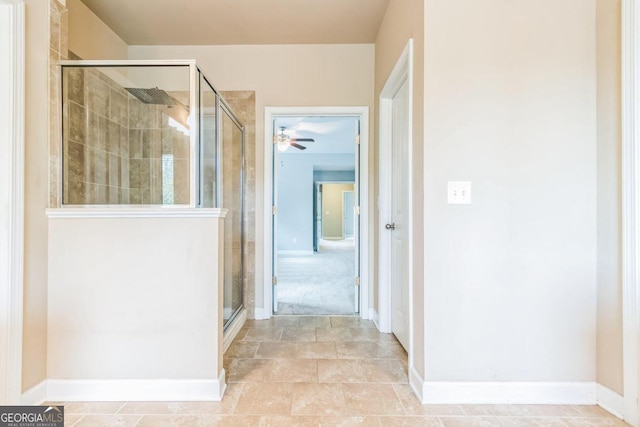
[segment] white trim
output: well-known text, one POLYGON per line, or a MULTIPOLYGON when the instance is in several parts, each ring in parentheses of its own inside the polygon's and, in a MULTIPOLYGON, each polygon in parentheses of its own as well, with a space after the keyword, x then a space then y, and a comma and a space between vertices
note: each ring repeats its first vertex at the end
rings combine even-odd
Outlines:
POLYGON ((94 208, 67 208, 47 209, 46 213, 49 218, 63 219, 74 218, 177 218, 224 218, 228 211, 227 209, 215 208, 176 208, 168 207, 164 208, 150 207, 116 207, 94 208))
POLYGON ((378 330, 380 329, 379 322, 379 316, 375 308, 374 307, 370 307, 369 310, 370 316, 370 320, 372 320, 378 330))
POLYGON ((197 66, 196 59, 192 60, 63 60, 57 61, 57 65, 89 67, 90 66, 99 67, 118 66, 116 67, 139 66, 197 66))
MULTIPOLYGON (((379 221, 378 228, 379 232, 378 285, 378 312, 379 316, 378 325, 381 332, 392 332, 392 326, 391 267, 391 234, 383 227, 391 217, 391 175, 392 109, 393 97, 406 81, 409 85, 409 103, 408 116, 409 120, 407 148, 409 160, 413 158, 413 39, 409 39, 405 47, 386 82, 380 94, 379 103, 380 107, 379 154, 379 159, 386 159, 379 162, 379 221)), ((407 222, 409 226, 408 238, 409 254, 408 266, 409 298, 409 337, 408 360, 409 366, 413 366, 414 339, 413 298, 413 246, 413 181, 409 178, 407 191, 408 197, 408 215, 407 222)), ((412 166, 411 161, 407 164, 408 176, 412 177, 412 166)))
POLYGON ((620 419, 624 419, 623 415, 624 409, 624 398, 620 395, 616 393, 608 388, 600 384, 597 384, 597 404, 604 409, 620 419))
POLYGON ((38 384, 25 392, 21 394, 20 405, 39 405, 47 400, 47 380, 43 380, 38 384))
POLYGON ((244 325, 246 321, 247 317, 247 310, 243 308, 239 315, 233 320, 231 324, 223 334, 223 353, 227 353, 226 352, 237 335, 244 325))
POLYGON ((639 223, 640 217, 639 213, 640 203, 638 179, 640 178, 640 127, 638 116, 640 112, 640 83, 638 75, 640 68, 638 62, 640 58, 640 8, 635 0, 623 0, 622 13, 622 125, 623 132, 622 149, 622 234, 623 318, 623 348, 624 418, 631 425, 638 426, 639 419, 638 408, 638 389, 640 380, 638 363, 638 336, 639 332, 638 323, 639 300, 640 294, 638 290, 638 256, 640 256, 639 223))
POLYGON ((111 380, 47 380, 47 401, 221 401, 226 387, 225 382, 225 371, 222 370, 218 379, 190 379, 178 380, 174 379, 142 380, 129 380, 125 379, 111 380))
POLYGON ((423 402, 425 382, 424 379, 415 368, 415 365, 410 365, 409 372, 409 384, 412 389, 416 395, 419 401, 423 402))
POLYGON ((359 117, 361 125, 360 132, 360 223, 360 318, 369 319, 369 299, 372 292, 370 288, 370 234, 373 229, 369 226, 370 211, 370 203, 373 199, 370 194, 369 177, 370 172, 369 135, 369 107, 265 107, 264 146, 264 188, 263 267, 263 282, 256 281, 256 287, 263 286, 263 307, 255 309, 256 319, 269 319, 272 314, 272 237, 273 155, 273 136, 271 122, 277 116, 348 116, 359 117))
POLYGON ((423 382, 422 404, 537 404, 570 405, 596 405, 596 383, 592 382, 423 382))
POLYGON ((3 22, 0 26, 0 54, 4 59, 0 65, 0 144, 0 350, 0 404, 16 404, 21 400, 22 384, 22 348, 23 302, 24 210, 24 182, 25 64, 25 6, 22 0, 0 0, 0 18, 3 22))
POLYGON ((263 320, 268 319, 270 318, 272 314, 270 308, 264 308, 258 307, 254 309, 254 319, 257 320, 263 320))

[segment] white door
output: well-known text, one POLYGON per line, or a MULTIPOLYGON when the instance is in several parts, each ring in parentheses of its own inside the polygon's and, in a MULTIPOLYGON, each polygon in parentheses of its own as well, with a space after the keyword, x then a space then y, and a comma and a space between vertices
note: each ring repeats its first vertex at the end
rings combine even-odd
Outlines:
POLYGON ((409 244, 408 225, 409 213, 409 199, 408 190, 409 186, 408 165, 411 160, 408 153, 409 129, 409 85, 406 79, 392 100, 392 127, 391 160, 392 164, 391 177, 391 204, 392 222, 385 227, 391 234, 391 255, 390 259, 391 277, 391 321, 392 331, 404 348, 408 351, 409 347, 409 244))

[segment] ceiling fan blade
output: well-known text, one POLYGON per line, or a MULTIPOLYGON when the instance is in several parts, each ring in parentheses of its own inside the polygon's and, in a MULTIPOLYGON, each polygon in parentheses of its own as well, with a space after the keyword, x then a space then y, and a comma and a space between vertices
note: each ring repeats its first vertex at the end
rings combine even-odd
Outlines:
POLYGON ((305 142, 314 142, 316 141, 312 138, 294 138, 290 140, 292 141, 305 142))
POLYGON ((307 147, 301 145, 294 142, 290 142, 290 145, 293 147, 297 148, 301 150, 305 150, 307 147))

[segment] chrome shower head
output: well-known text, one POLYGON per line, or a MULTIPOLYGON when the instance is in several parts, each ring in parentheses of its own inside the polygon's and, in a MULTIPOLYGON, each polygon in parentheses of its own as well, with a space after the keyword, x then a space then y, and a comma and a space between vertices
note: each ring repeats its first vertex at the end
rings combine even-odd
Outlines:
POLYGON ((142 102, 146 104, 156 104, 169 106, 182 105, 163 90, 156 87, 147 89, 143 88, 125 88, 126 90, 142 102))

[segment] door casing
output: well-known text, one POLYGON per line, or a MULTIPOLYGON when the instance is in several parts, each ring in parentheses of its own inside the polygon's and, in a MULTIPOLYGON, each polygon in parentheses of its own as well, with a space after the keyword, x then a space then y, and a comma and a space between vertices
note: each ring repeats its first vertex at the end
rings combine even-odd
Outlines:
MULTIPOLYGON (((392 157, 391 153, 392 129, 392 106, 393 98, 404 82, 408 81, 409 101, 408 118, 409 116, 407 150, 409 160, 412 156, 413 148, 412 134, 413 100, 413 39, 409 40, 381 91, 379 99, 379 133, 378 154, 379 164, 378 175, 379 189, 378 244, 378 302, 377 324, 381 332, 392 333, 391 319, 392 311, 391 284, 391 248, 392 240, 391 233, 385 229, 385 225, 391 221, 392 199, 392 157)), ((408 195, 408 210, 407 217, 409 256, 408 265, 409 291, 409 346, 407 350, 409 359, 409 370, 413 369, 413 338, 414 334, 413 309, 413 234, 412 230, 413 218, 413 202, 412 198, 413 182, 409 179, 407 191, 408 195)), ((412 175, 412 166, 410 162, 407 166, 409 178, 412 175)))
POLYGON ((331 116, 354 117, 360 119, 360 136, 359 140, 360 148, 359 173, 360 177, 360 213, 359 217, 360 229, 360 240, 359 244, 360 256, 360 284, 359 313, 361 318, 370 320, 372 311, 371 307, 370 256, 370 245, 372 228, 369 224, 373 198, 370 195, 369 184, 370 180, 369 119, 369 107, 363 106, 354 107, 265 107, 264 132, 264 199, 263 253, 263 283, 257 282, 256 287, 263 286, 263 308, 255 311, 255 319, 269 319, 273 314, 273 297, 272 286, 273 268, 272 264, 273 254, 272 220, 273 180, 273 161, 274 157, 273 148, 273 128, 271 124, 275 117, 290 116, 331 116))

